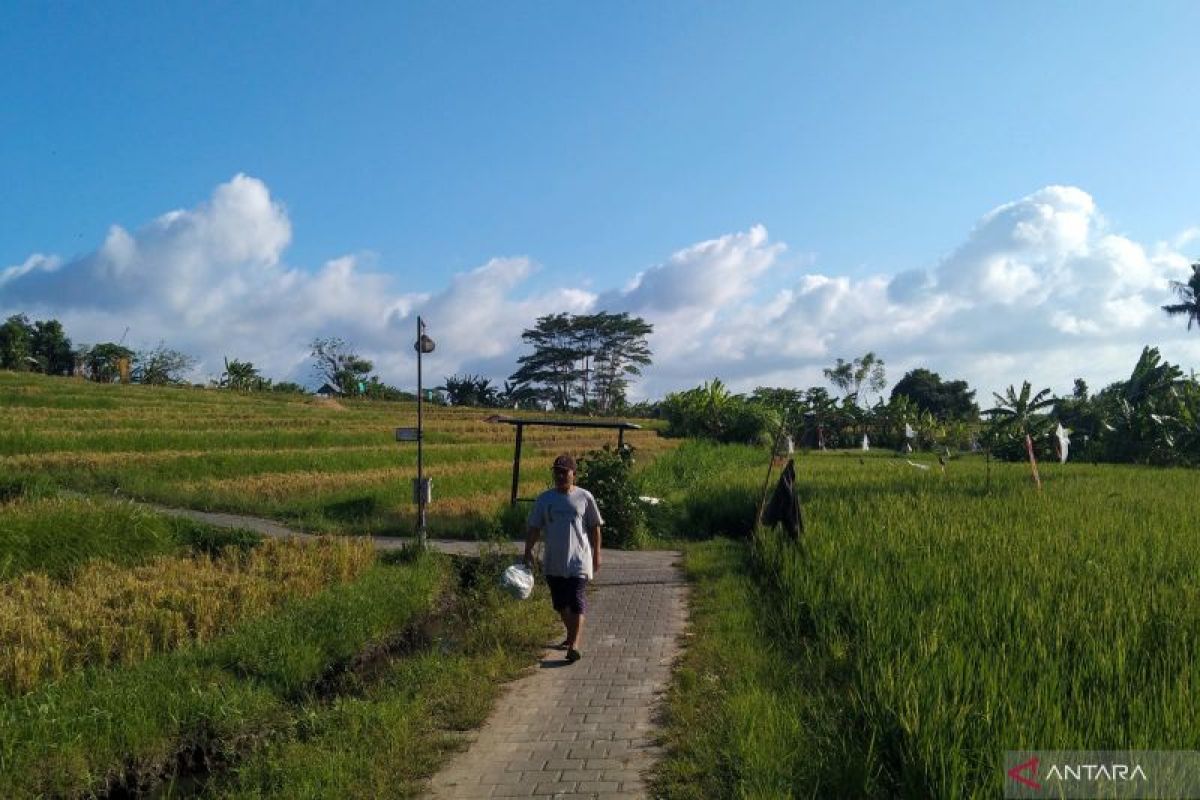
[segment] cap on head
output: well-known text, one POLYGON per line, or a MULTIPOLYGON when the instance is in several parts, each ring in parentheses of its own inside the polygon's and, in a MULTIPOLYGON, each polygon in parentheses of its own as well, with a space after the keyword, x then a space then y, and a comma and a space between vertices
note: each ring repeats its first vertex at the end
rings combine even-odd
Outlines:
POLYGON ((571 455, 565 453, 558 456, 553 463, 553 470, 563 469, 568 470, 573 472, 576 471, 576 463, 574 459, 571 455))

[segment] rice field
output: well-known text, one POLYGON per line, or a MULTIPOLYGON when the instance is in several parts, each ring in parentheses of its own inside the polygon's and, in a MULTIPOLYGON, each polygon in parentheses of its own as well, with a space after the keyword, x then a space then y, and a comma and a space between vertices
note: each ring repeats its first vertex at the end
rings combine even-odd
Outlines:
MULTIPOLYGON (((267 540, 249 531, 223 530, 157 513, 139 500, 203 509, 244 511, 327 533, 412 533, 411 481, 416 451, 393 441, 393 427, 413 424, 413 405, 325 403, 198 390, 108 386, 0 372, 0 797, 187 796, 415 796, 426 778, 460 743, 453 731, 481 723, 501 685, 530 664, 549 633, 548 603, 515 603, 496 588, 505 561, 494 556, 472 566, 403 551, 381 556, 359 536, 329 536, 304 544, 267 540)), ((511 428, 481 422, 486 413, 432 409, 426 455, 440 495, 431 516, 433 530, 471 537, 491 536, 510 481, 511 428)), ((566 432, 526 438, 529 491, 540 487, 552 453, 601 443, 566 432)))
POLYGON ((323 541, 311 546, 269 540, 245 553, 231 547, 217 556, 158 556, 146 563, 129 568, 101 559, 83 565, 68 582, 58 582, 42 572, 29 572, 0 585, 0 696, 24 694, 42 683, 90 666, 131 665, 157 654, 212 639, 239 623, 357 577, 372 565, 375 553, 368 542, 344 539, 323 541))
MULTIPOLYGON (((416 444, 395 442, 393 428, 416 425, 416 404, 351 401, 333 402, 294 397, 252 396, 209 390, 108 385, 0 373, 0 485, 16 476, 36 475, 56 485, 84 492, 128 497, 183 507, 251 513, 282 520, 311 531, 409 535, 416 524, 410 481, 415 476, 416 444)), ((434 534, 485 537, 497 511, 506 506, 510 493, 514 432, 512 426, 485 422, 495 410, 425 407, 424 466, 435 487, 428 523, 434 534)), ((525 431, 522 453, 520 496, 532 496, 549 485, 548 464, 561 451, 580 453, 616 441, 616 432, 531 427, 525 431)), ((649 460, 674 444, 650 428, 625 434, 640 456, 649 460)))
MULTIPOLYGON (((388 403, 326 403, 195 390, 97 385, 0 374, 0 638, 13 654, 0 671, 0 776, 24 768, 32 779, 0 784, 4 796, 136 793, 135 779, 153 787, 175 780, 181 753, 204 751, 209 792, 224 796, 318 794, 352 783, 363 795, 412 793, 439 758, 437 726, 483 719, 489 694, 536 646, 542 608, 488 600, 496 617, 475 616, 468 626, 487 646, 399 654, 326 697, 330 674, 438 609, 453 580, 445 563, 383 564, 351 549, 312 554, 310 568, 288 567, 288 552, 159 517, 122 498, 263 515, 317 532, 407 534, 414 526, 409 481, 415 472, 415 449, 393 441, 392 428, 415 424, 414 406, 388 403), (365 747, 410 754, 415 772, 402 780, 353 754, 365 747), (201 687, 191 694, 149 689, 179 682, 201 687), (295 580, 286 597, 263 586, 295 580)), ((1200 749, 1200 709, 1191 696, 1200 679, 1200 550, 1195 530, 1195 471, 1077 463, 1041 465, 1042 490, 1034 489, 1026 466, 955 457, 943 470, 929 454, 804 453, 797 456, 797 484, 808 528, 801 543, 749 535, 766 465, 757 449, 660 439, 650 428, 626 437, 638 450, 640 491, 666 500, 650 510, 654 534, 697 541, 728 533, 737 541, 685 545, 694 588, 693 636, 672 691, 659 793, 666 797, 991 797, 1001 795, 1003 751, 1037 749, 1200 749)), ((476 538, 492 534, 509 492, 513 430, 483 421, 487 410, 431 408, 426 453, 434 488, 432 531, 476 538)), ((528 430, 523 447, 521 496, 547 485, 546 465, 557 452, 597 448, 616 435, 576 429, 528 430)))
MULTIPOLYGON (((698 637, 675 686, 676 746, 661 776, 666 797, 710 796, 1001 797, 1004 750, 1200 749, 1200 707, 1193 696, 1200 679, 1200 551, 1194 509, 1199 480, 1196 471, 1079 463, 1041 465, 1043 489, 1034 489, 1027 464, 986 464, 981 456, 950 460, 944 475, 929 454, 901 458, 888 453, 805 453, 797 457, 797 484, 808 528, 799 544, 773 532, 739 553, 697 544, 687 558, 699 581, 698 637)), ((754 450, 688 443, 647 470, 662 493, 675 495, 698 530, 750 519, 767 464, 754 450), (719 515, 683 486, 731 486, 719 515)))

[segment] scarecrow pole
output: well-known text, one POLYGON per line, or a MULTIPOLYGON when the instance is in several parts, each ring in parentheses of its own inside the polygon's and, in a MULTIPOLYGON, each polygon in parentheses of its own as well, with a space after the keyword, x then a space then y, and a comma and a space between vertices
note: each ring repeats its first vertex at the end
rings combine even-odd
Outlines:
POLYGON ((1041 491, 1042 485, 1040 479, 1031 436, 1026 432, 1025 439, 1025 444, 1031 469, 1033 480, 1038 490, 1041 491))
POLYGON ((775 454, 787 423, 781 423, 781 424, 773 439, 770 449, 768 463, 768 467, 764 481, 763 487, 757 507, 754 521, 753 530, 756 537, 759 530, 761 517, 769 488, 771 475, 774 466, 775 454))

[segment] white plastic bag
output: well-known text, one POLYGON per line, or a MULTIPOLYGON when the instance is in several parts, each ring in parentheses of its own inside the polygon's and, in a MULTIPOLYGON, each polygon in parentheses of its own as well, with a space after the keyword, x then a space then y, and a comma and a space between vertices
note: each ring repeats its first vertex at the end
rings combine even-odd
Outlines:
POLYGON ((532 571, 522 563, 517 563, 508 567, 503 574, 501 581, 502 587, 515 598, 522 600, 526 599, 531 595, 534 584, 534 577, 532 571))

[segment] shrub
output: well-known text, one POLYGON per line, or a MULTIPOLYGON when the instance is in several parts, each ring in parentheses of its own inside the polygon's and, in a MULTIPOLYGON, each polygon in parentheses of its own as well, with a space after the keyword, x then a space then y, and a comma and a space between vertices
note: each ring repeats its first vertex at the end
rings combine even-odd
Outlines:
POLYGON ((592 450, 580 460, 578 472, 578 484, 592 493, 595 497, 605 522, 604 544, 616 548, 635 549, 644 545, 646 537, 644 511, 638 495, 637 487, 632 478, 633 450, 628 445, 617 450, 607 445, 601 450, 592 450))

